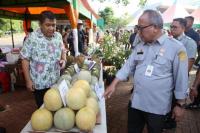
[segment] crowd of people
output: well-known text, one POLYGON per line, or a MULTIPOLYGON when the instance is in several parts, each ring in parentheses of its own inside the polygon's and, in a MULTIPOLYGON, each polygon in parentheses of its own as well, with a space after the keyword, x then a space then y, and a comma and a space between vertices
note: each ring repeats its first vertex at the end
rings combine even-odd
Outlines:
POLYGON ((126 80, 129 75, 133 76, 134 88, 128 109, 128 133, 142 133, 145 123, 147 126, 148 132, 153 133, 161 133, 163 129, 176 127, 176 121, 180 121, 184 115, 184 109, 195 109, 200 107, 200 96, 199 92, 200 84, 199 69, 198 67, 196 78, 191 87, 188 85, 189 79, 189 73, 194 65, 199 67, 199 53, 197 59, 195 54, 199 52, 199 48, 200 44, 199 35, 192 27, 194 19, 191 15, 185 18, 174 18, 170 26, 170 30, 166 33, 163 29, 163 20, 161 15, 157 11, 151 10, 145 10, 138 20, 138 25, 135 26, 134 33, 131 34, 130 39, 130 43, 132 47, 132 53, 129 58, 120 70, 117 72, 116 77, 106 90, 104 94, 104 98, 110 98, 114 92, 118 83, 121 81, 126 80), (190 97, 193 102, 186 106, 186 102, 188 91, 188 86, 190 89, 190 97))
MULTIPOLYGON (((163 20, 161 16, 157 11, 151 10, 145 10, 138 20, 138 25, 134 27, 134 31, 124 31, 119 29, 115 32, 111 32, 106 29, 105 35, 114 37, 116 42, 120 41, 121 36, 126 33, 130 35, 129 42, 126 48, 132 49, 132 53, 121 69, 117 72, 116 77, 113 82, 109 85, 104 94, 104 98, 109 98, 114 93, 117 84, 121 81, 126 80, 128 76, 132 75, 134 82, 134 89, 132 93, 132 97, 128 107, 128 133, 141 133, 146 123, 149 133, 161 133, 167 121, 166 118, 173 118, 173 122, 180 121, 184 114, 185 107, 189 109, 194 108, 200 108, 200 73, 198 68, 195 82, 189 87, 188 85, 189 73, 194 65, 199 67, 200 54, 199 53, 197 59, 195 54, 200 52, 200 39, 199 35, 192 27, 194 20, 194 18, 190 16, 185 18, 175 18, 171 23, 169 32, 165 33, 163 29, 163 20), (187 95, 188 86, 190 89, 190 96, 193 101, 191 104, 185 106, 187 95)), ((24 40, 24 44, 20 54, 22 61, 22 66, 25 77, 27 89, 35 93, 34 94, 38 108, 42 105, 44 93, 57 81, 60 75, 60 70, 64 68, 66 61, 66 57, 68 50, 74 57, 74 36, 71 27, 66 25, 63 35, 56 31, 56 19, 54 14, 48 10, 41 13, 39 20, 40 27, 29 34, 24 40)), ((80 53, 85 54, 85 50, 89 43, 89 28, 84 28, 83 22, 79 19, 77 28, 78 30, 78 49, 80 53)), ((94 25, 94 39, 96 43, 99 41, 99 34, 94 25)))
MULTIPOLYGON (((83 21, 82 20, 78 20, 77 31, 78 29, 78 49, 80 53, 85 54, 87 53, 87 48, 89 45, 89 30, 91 30, 87 27, 84 27, 83 21)), ((75 56, 74 45, 73 39, 74 41, 74 39, 72 30, 69 25, 65 27, 64 32, 63 34, 62 32, 63 41, 66 49, 68 49, 70 53, 70 55, 75 56)), ((94 43, 98 43, 99 41, 99 31, 97 31, 97 28, 95 24, 94 23, 93 30, 93 35, 94 43)))

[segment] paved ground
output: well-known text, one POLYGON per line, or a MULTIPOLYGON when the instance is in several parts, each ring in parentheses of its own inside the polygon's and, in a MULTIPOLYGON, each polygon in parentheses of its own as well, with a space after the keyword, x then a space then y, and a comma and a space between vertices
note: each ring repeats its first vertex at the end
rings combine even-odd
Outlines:
MULTIPOLYGON (((12 48, 12 40, 11 35, 8 35, 4 37, 0 37, 0 48, 3 47, 8 47, 12 48)), ((14 41, 15 47, 19 47, 22 46, 23 41, 25 34, 23 33, 16 33, 18 34, 14 34, 14 41)))
MULTIPOLYGON (((127 108, 128 102, 130 95, 130 90, 132 86, 130 82, 129 83, 125 82, 118 85, 117 91, 111 99, 107 101, 107 118, 108 122, 107 123, 108 129, 108 133, 126 133, 127 131, 127 122, 126 124, 127 118, 127 108)), ((184 118, 182 122, 178 123, 177 128, 173 130, 168 130, 164 132, 166 133, 200 133, 200 110, 193 111, 187 110, 186 111, 184 118)), ((146 129, 144 129, 143 133, 147 133, 146 129)))
MULTIPOLYGON (((20 88, 22 89, 17 89, 13 92, 6 93, 0 95, 0 104, 2 104, 7 108, 5 112, 0 112, 0 126, 6 127, 7 132, 10 133, 19 133, 20 131, 25 125, 29 120, 32 113, 36 108, 33 97, 31 93, 25 90, 25 88, 20 88)), ((127 131, 127 107, 128 101, 130 97, 130 90, 132 86, 132 82, 123 82, 118 85, 116 92, 113 95, 107 102, 106 106, 107 112, 107 127, 108 133, 126 133, 127 131)), ((164 132, 166 133, 200 133, 200 110, 193 111, 187 110, 184 118, 182 122, 180 122, 175 130, 170 130, 164 132)), ((146 133, 146 129, 144 129, 144 133, 146 133)))

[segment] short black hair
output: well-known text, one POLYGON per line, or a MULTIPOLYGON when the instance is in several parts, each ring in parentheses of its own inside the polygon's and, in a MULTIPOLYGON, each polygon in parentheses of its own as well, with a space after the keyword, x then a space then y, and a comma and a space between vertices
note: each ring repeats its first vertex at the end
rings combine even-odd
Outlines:
POLYGON ((194 17, 192 16, 189 16, 185 17, 185 19, 189 19, 193 21, 194 21, 194 17))
POLYGON ((181 26, 185 28, 187 24, 186 20, 183 18, 176 18, 172 20, 175 21, 179 22, 181 26))
POLYGON ((48 19, 52 20, 56 19, 55 14, 53 12, 49 11, 44 11, 42 12, 41 13, 39 19, 40 24, 41 24, 46 20, 44 19, 48 19))
POLYGON ((66 32, 68 30, 72 28, 70 26, 66 26, 65 29, 66 32))

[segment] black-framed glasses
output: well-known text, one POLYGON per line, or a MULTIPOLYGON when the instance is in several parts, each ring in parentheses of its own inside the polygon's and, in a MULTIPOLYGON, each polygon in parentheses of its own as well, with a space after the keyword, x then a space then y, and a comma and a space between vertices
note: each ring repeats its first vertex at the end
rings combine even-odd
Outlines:
POLYGON ((170 28, 173 29, 177 29, 179 27, 172 25, 170 25, 170 28))
POLYGON ((152 24, 145 26, 141 26, 137 25, 138 30, 142 31, 143 30, 146 28, 151 27, 149 26, 153 26, 153 24, 152 24))

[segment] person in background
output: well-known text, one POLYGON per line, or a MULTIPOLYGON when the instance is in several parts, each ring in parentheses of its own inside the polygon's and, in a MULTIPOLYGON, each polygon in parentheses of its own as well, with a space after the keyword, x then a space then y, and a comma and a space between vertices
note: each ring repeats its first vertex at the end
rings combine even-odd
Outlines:
POLYGON ((135 32, 131 33, 129 40, 130 46, 131 44, 131 49, 133 49, 134 48, 133 43, 138 32, 137 24, 136 26, 135 24, 134 31, 135 32))
POLYGON ((115 33, 115 39, 117 43, 119 40, 120 33, 119 32, 120 28, 117 28, 116 32, 115 33))
POLYGON ((186 107, 189 109, 200 109, 200 74, 199 70, 200 72, 200 66, 197 71, 197 72, 194 82, 193 82, 191 87, 190 88, 190 98, 193 102, 186 107))
POLYGON ((77 26, 78 30, 78 49, 80 53, 84 54, 84 52, 85 38, 83 28, 83 24, 82 20, 78 20, 78 28, 77 26))
POLYGON ((198 56, 194 64, 194 67, 198 67, 199 66, 198 62, 199 64, 200 56, 200 52, 199 54, 200 50, 200 37, 198 33, 192 28, 194 21, 194 17, 190 16, 186 16, 188 17, 185 17, 186 23, 187 23, 185 31, 185 35, 189 36, 191 38, 195 41, 197 46, 197 50, 198 56))
MULTIPOLYGON (((199 62, 200 64, 199 60, 200 62, 200 35, 192 28, 194 21, 194 17, 190 16, 184 18, 186 19, 187 23, 185 34, 190 37, 194 40, 195 40, 195 41, 197 45, 197 51, 198 55, 195 61, 193 66, 195 67, 193 68, 198 68, 196 75, 198 75, 199 71, 199 66, 200 68, 199 62)), ((191 87, 194 89, 191 89, 191 93, 192 95, 194 90, 196 90, 194 91, 198 93, 197 95, 193 97, 193 102, 185 107, 188 109, 196 109, 200 108, 200 87, 196 86, 196 89, 195 87, 191 87)))
POLYGON ((185 19, 181 18, 177 18, 175 19, 174 19, 170 27, 171 28, 171 32, 172 36, 183 44, 186 49, 186 50, 188 57, 188 71, 189 73, 194 63, 196 55, 197 50, 197 46, 194 40, 184 34, 185 29, 186 27, 186 23, 187 23, 185 19))
POLYGON ((93 38, 95 43, 99 43, 100 39, 100 34, 96 25, 95 23, 93 26, 93 38))
POLYGON ((89 44, 89 28, 87 27, 86 26, 84 34, 85 40, 85 45, 88 46, 89 44))
POLYGON ((27 33, 25 37, 24 36, 23 44, 28 37, 30 33, 31 34, 33 31, 33 29, 32 28, 28 28, 27 31, 27 33))
POLYGON ((67 41, 69 45, 69 47, 70 55, 75 56, 74 45, 73 41, 74 39, 73 33, 72 30, 69 34, 67 41))
POLYGON ((128 133, 142 133, 145 123, 147 126, 148 132, 153 133, 162 133, 162 129, 164 124, 165 115, 171 110, 172 95, 175 94, 176 101, 176 105, 173 110, 173 116, 176 121, 180 121, 184 114, 184 110, 183 106, 185 103, 186 96, 186 92, 188 87, 188 66, 187 55, 186 51, 184 47, 181 43, 174 39, 169 37, 162 32, 163 24, 163 20, 161 16, 157 11, 151 10, 145 10, 141 16, 139 17, 138 24, 139 35, 142 40, 138 45, 136 45, 128 59, 121 69, 117 72, 116 77, 112 83, 106 90, 104 94, 104 98, 109 98, 113 94, 116 89, 116 85, 121 81, 126 79, 132 72, 134 79, 134 89, 131 100, 128 107, 128 133))
MULTIPOLYGON (((186 50, 188 57, 188 71, 189 73, 190 71, 194 63, 196 55, 197 47, 195 41, 189 37, 184 34, 184 33, 186 26, 186 20, 183 18, 175 18, 177 19, 173 19, 173 21, 170 26, 171 31, 170 32, 173 37, 174 38, 182 43, 186 49, 186 50)), ((169 129, 176 128, 176 122, 173 118, 172 120, 172 111, 165 116, 166 117, 165 122, 164 129, 169 129)), ((175 105, 175 98, 173 94, 172 106, 172 110, 174 110, 173 109, 175 105)), ((188 72, 188 76, 189 74, 188 72)))
POLYGON ((57 32, 55 32, 56 30, 56 19, 54 14, 50 11, 43 11, 40 15, 39 20, 39 24, 40 28, 36 30, 26 39, 22 48, 20 52, 20 56, 22 60, 22 69, 25 77, 26 85, 27 89, 32 92, 33 92, 35 97, 36 102, 38 109, 43 103, 43 98, 45 93, 50 87, 56 83, 60 76, 60 70, 64 68, 65 67, 66 59, 66 52, 63 44, 63 40, 61 34, 57 32))
POLYGON ((71 30, 69 26, 66 26, 65 29, 65 31, 63 35, 62 34, 63 42, 64 44, 66 49, 69 49, 69 44, 68 40, 71 30))

